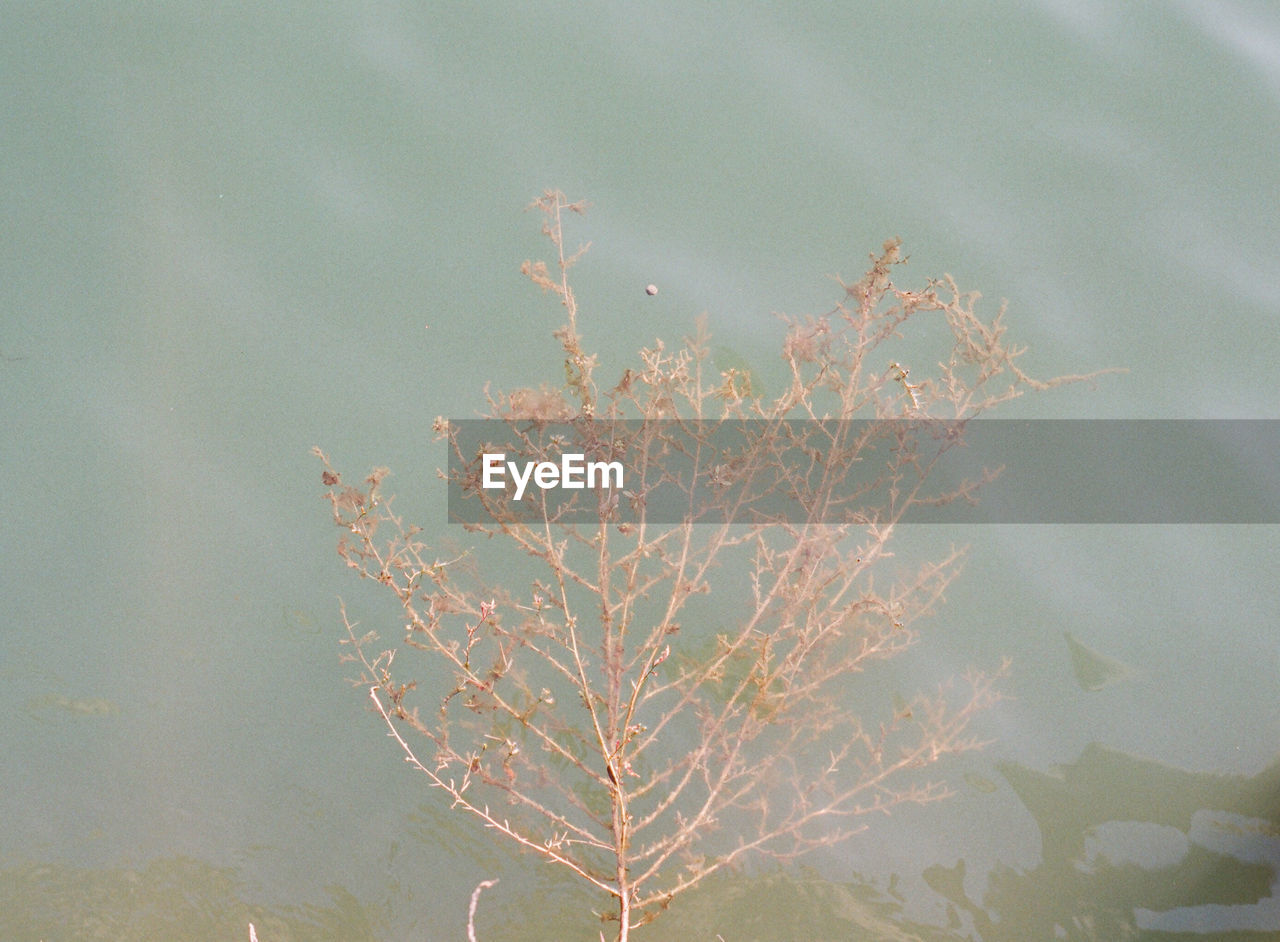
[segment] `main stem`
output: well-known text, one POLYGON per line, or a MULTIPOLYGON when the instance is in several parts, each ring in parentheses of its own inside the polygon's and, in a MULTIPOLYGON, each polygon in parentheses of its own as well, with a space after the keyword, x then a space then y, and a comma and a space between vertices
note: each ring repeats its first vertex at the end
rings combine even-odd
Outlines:
POLYGON ((620 926, 618 936, 618 942, 627 942, 629 934, 629 921, 631 889, 627 881, 622 857, 619 858, 618 868, 619 872, 619 914, 620 926))
POLYGON ((628 855, 630 837, 629 832, 629 819, 623 787, 623 771, 619 763, 612 759, 608 776, 613 780, 613 824, 616 865, 616 876, 618 892, 618 912, 620 925, 618 937, 618 942, 626 942, 628 937, 632 888, 629 874, 628 855))
POLYGON ((630 821, 624 788, 625 764, 624 751, 626 747, 628 717, 622 711, 622 689, 625 664, 624 624, 614 619, 611 607, 612 599, 610 581, 613 566, 609 550, 607 523, 602 519, 598 533, 600 545, 598 561, 598 572, 603 633, 603 655, 608 681, 608 710, 609 733, 607 743, 609 754, 605 756, 608 777, 612 787, 612 817, 619 903, 619 927, 618 942, 627 942, 629 930, 629 919, 632 890, 629 874, 628 860, 630 821))

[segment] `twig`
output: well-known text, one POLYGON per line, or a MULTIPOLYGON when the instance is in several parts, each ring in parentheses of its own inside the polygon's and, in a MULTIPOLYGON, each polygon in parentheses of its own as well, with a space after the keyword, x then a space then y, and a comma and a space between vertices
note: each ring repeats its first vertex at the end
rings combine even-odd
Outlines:
POLYGON ((468 918, 468 938, 469 942, 477 942, 477 938, 474 926, 474 920, 480 895, 484 889, 491 887, 497 884, 499 881, 496 877, 495 879, 483 881, 478 884, 474 890, 471 897, 468 918))

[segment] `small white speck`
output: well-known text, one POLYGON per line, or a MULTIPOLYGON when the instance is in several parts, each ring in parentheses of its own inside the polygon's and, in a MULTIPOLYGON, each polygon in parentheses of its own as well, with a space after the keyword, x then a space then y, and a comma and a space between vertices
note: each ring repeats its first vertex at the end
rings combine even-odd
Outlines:
POLYGON ((646 293, 650 296, 655 296, 658 292, 657 286, 653 284, 649 284, 645 289, 646 293))

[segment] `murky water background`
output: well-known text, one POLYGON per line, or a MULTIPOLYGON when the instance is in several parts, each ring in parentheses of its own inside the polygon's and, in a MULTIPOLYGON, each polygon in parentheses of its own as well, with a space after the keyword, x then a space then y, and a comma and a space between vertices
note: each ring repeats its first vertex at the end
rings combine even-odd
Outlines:
MULTIPOLYGON (((744 363, 776 386, 780 328, 770 313, 824 311, 887 236, 902 236, 914 279, 947 273, 999 304, 1040 375, 1124 366, 1128 373, 1026 400, 1001 414, 1024 417, 1275 418, 1279 374, 1280 16, 1266 3, 1041 4, 789 4, 738 9, 565 4, 510 8, 379 3, 261 8, 7 5, 0 17, 0 171, 4 204, 0 276, 0 706, 0 936, 9 939, 242 939, 252 919, 262 939, 461 939, 471 888, 500 875, 481 908, 482 939, 593 938, 589 895, 454 818, 405 768, 338 664, 337 594, 371 627, 390 614, 337 561, 310 446, 320 444, 350 473, 388 464, 401 511, 438 528, 444 520, 431 418, 476 415, 484 386, 557 381, 556 310, 521 279, 518 263, 546 251, 524 206, 548 185, 594 204, 571 238, 595 243, 578 273, 586 339, 616 365, 656 336, 679 338, 705 310, 723 367, 744 363)), ((1275 527, 914 527, 898 548, 904 559, 968 542, 971 562, 920 648, 884 679, 907 690, 1012 655, 1011 699, 981 720, 992 747, 947 769, 960 794, 946 804, 901 814, 801 871, 743 873, 674 909, 664 931, 700 938, 1119 938, 1134 925, 1173 932, 1278 931, 1280 676, 1275 527)))

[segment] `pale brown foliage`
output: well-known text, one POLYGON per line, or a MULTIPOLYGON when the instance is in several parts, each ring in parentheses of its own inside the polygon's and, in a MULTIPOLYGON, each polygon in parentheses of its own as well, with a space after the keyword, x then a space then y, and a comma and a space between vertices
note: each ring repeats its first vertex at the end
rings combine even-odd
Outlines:
MULTIPOLYGON (((784 446, 809 447, 781 419, 967 420, 1027 390, 1046 388, 1019 370, 999 316, 985 324, 950 278, 907 292, 892 281, 900 246, 893 240, 826 315, 786 320, 782 352, 790 383, 775 400, 758 398, 743 373, 710 369, 705 326, 676 348, 657 342, 606 391, 597 386, 597 358, 584 352, 569 270, 585 249, 566 255, 562 213, 583 208, 550 191, 536 202, 557 257, 553 265, 526 261, 523 273, 560 300, 568 320, 555 334, 564 352, 565 386, 489 394, 490 414, 521 430, 531 421, 647 419, 638 454, 654 455, 671 442, 659 420, 752 419, 764 430, 749 457, 727 463, 697 460, 709 480, 773 475, 805 509, 801 522, 732 516, 715 523, 655 524, 619 516, 619 494, 592 495, 600 510, 588 525, 516 516, 500 497, 479 496, 491 516, 471 528, 504 540, 527 560, 527 589, 436 557, 380 496, 381 469, 358 487, 346 487, 321 453, 334 519, 344 532, 338 549, 350 567, 396 594, 406 617, 403 645, 383 651, 347 621, 352 649, 374 702, 409 761, 461 809, 535 854, 567 868, 609 896, 620 939, 658 914, 675 895, 757 851, 782 860, 853 836, 865 814, 943 798, 947 788, 910 772, 979 745, 965 730, 974 714, 997 699, 994 674, 969 673, 959 694, 943 690, 888 711, 856 699, 853 677, 916 642, 918 620, 934 612, 959 568, 960 551, 952 549, 899 584, 881 588, 872 577, 902 516, 915 502, 968 497, 969 489, 931 496, 923 490, 930 466, 907 446, 881 474, 894 499, 882 508, 851 507, 839 484, 866 440, 824 439, 825 463, 801 485, 778 463, 784 446), (916 325, 949 341, 935 369, 913 371, 885 356, 889 342, 916 325), (400 677, 397 651, 424 655, 447 682, 429 692, 400 677)), ((626 500, 638 503, 661 469, 633 463, 626 500)))

